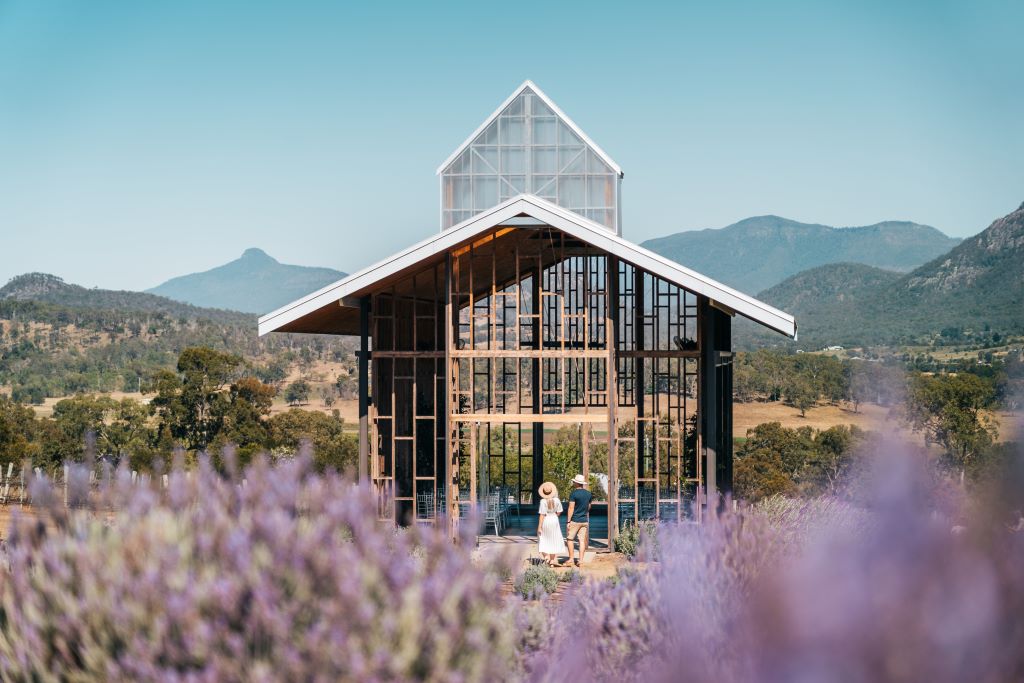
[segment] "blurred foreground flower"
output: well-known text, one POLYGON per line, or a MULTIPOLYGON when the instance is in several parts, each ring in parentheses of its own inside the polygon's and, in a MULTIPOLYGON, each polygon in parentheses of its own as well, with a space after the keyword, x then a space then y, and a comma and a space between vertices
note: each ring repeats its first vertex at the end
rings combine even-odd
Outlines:
MULTIPOLYGON (((313 474, 308 456, 272 467, 263 459, 245 471, 245 480, 220 478, 205 461, 194 473, 171 472, 166 490, 132 484, 126 473, 119 472, 98 509, 67 512, 55 505, 48 520, 15 519, 7 543, 8 567, 0 568, 0 670, 4 681, 80 680, 289 681, 491 680, 510 676, 514 643, 495 574, 472 565, 469 543, 453 544, 444 532, 429 528, 400 532, 375 520, 373 494, 336 476, 313 474)), ((40 488, 34 500, 56 499, 40 488)))
POLYGON ((937 491, 919 455, 894 446, 878 460, 872 483, 872 498, 861 508, 830 499, 806 501, 773 500, 708 518, 704 524, 658 527, 659 563, 640 562, 614 582, 591 582, 550 618, 556 627, 547 652, 529 658, 525 665, 537 680, 560 681, 570 672, 586 672, 591 679, 604 681, 809 682, 948 681, 999 682, 1024 680, 1024 533, 1015 533, 990 512, 953 520, 946 491, 937 491))

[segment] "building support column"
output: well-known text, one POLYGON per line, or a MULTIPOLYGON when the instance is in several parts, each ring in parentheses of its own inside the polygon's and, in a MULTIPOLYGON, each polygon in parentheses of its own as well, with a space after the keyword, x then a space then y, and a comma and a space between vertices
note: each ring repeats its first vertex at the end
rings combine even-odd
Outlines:
MULTIPOLYGON (((531 305, 534 316, 532 324, 532 332, 534 347, 537 351, 543 350, 542 336, 543 332, 541 307, 542 303, 541 288, 542 271, 539 266, 534 269, 532 274, 533 284, 531 294, 531 305)), ((544 440, 544 425, 536 420, 532 425, 533 479, 531 491, 536 492, 544 481, 544 460, 543 456, 544 440)), ((533 415, 539 415, 543 412, 542 395, 541 358, 536 357, 531 360, 532 406, 533 415)), ((532 494, 535 500, 537 494, 532 494)))
POLYGON ((370 296, 363 296, 360 300, 360 348, 358 356, 358 395, 359 429, 358 482, 364 485, 369 479, 369 374, 369 330, 370 296))
POLYGON ((457 389, 457 381, 452 353, 454 342, 454 320, 452 298, 453 274, 452 256, 450 252, 446 255, 444 283, 444 334, 445 398, 443 429, 445 434, 445 443, 446 455, 444 467, 447 508, 443 513, 450 526, 449 531, 453 541, 458 538, 459 528, 459 470, 457 436, 458 425, 452 419, 452 414, 456 408, 455 393, 457 389))
POLYGON ((702 296, 699 300, 698 320, 700 344, 699 391, 699 406, 702 428, 701 443, 703 449, 706 509, 709 514, 718 508, 717 460, 720 437, 719 432, 716 360, 715 317, 716 313, 708 298, 702 296))
POLYGON ((608 520, 609 548, 613 547, 614 541, 618 534, 619 523, 618 516, 618 494, 619 484, 617 443, 617 418, 616 413, 618 398, 618 381, 617 350, 619 313, 619 263, 617 257, 607 256, 607 281, 606 285, 607 299, 606 321, 607 375, 606 379, 608 418, 608 520))

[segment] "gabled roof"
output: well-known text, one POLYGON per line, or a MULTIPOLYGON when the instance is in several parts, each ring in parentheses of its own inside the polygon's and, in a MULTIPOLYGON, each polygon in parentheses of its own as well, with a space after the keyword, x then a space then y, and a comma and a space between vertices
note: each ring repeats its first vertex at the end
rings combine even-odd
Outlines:
POLYGON ((620 177, 624 175, 617 163, 580 129, 578 125, 559 108, 553 101, 530 80, 525 80, 443 163, 436 169, 436 174, 440 175, 505 109, 521 94, 528 89, 536 95, 578 136, 620 177))
POLYGON ((370 292, 383 281, 417 269, 481 234, 518 217, 529 216, 694 293, 708 297, 718 306, 743 316, 792 338, 796 338, 797 330, 794 317, 609 232, 604 227, 577 214, 533 195, 518 195, 466 221, 264 316, 259 319, 260 336, 272 331, 323 332, 346 334, 358 334, 357 298, 370 292), (328 329, 323 325, 333 317, 334 321, 328 329))

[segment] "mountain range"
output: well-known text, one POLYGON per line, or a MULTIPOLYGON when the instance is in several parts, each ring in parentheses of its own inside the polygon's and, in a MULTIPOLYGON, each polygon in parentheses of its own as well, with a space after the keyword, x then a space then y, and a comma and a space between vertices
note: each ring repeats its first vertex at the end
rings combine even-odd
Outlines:
MULTIPOLYGON (((995 221, 982 232, 965 240, 947 253, 903 275, 860 264, 841 263, 825 265, 799 273, 760 293, 758 298, 797 316, 802 346, 839 344, 844 345, 913 342, 946 329, 980 331, 989 329, 1003 333, 1024 333, 1024 207, 1023 203, 1017 210, 995 221)), ((751 334, 749 326, 740 325, 741 339, 751 334)))
POLYGON ((282 264, 259 248, 248 248, 238 259, 207 271, 176 277, 146 291, 153 294, 207 308, 219 308, 258 314, 267 313, 344 277, 345 273, 327 268, 282 264))
MULTIPOLYGON (((682 233, 644 243, 649 247, 746 292, 760 292, 757 297, 798 317, 801 345, 908 343, 950 327, 992 328, 1012 332, 1024 328, 1024 206, 964 241, 947 237, 933 228, 913 223, 890 222, 859 228, 834 228, 800 223, 772 216, 750 218, 721 229, 682 233)), ((174 278, 144 293, 83 288, 51 275, 33 273, 16 277, 0 289, 0 300, 36 301, 68 307, 162 313, 180 319, 202 319, 251 326, 253 313, 268 312, 345 276, 338 270, 282 264, 259 249, 247 249, 239 259, 207 271, 174 278)), ((736 326, 737 347, 781 343, 777 335, 768 335, 741 321, 736 326)))
POLYGON ((830 263, 858 263, 894 271, 906 272, 950 251, 961 240, 949 237, 933 227, 910 222, 888 221, 869 226, 841 228, 805 223, 770 215, 747 218, 724 228, 687 231, 643 242, 642 246, 746 293, 755 293, 779 283, 786 278, 808 269, 830 263))
POLYGON ((158 314, 180 319, 203 319, 220 323, 253 325, 253 316, 230 310, 203 308, 149 293, 121 290, 92 289, 69 283, 54 275, 42 273, 30 273, 14 277, 0 289, 0 301, 34 302, 74 309, 129 311, 137 313, 158 314))

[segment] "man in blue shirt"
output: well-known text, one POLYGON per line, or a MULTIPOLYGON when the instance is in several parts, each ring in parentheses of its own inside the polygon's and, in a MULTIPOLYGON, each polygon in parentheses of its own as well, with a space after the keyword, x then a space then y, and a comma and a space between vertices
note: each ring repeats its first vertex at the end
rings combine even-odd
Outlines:
POLYGON ((586 552, 589 540, 589 512, 593 496, 585 487, 586 482, 582 474, 577 474, 571 481, 573 489, 569 497, 567 532, 568 561, 578 567, 586 552), (579 536, 580 551, 578 559, 574 559, 574 549, 576 536, 579 536))

